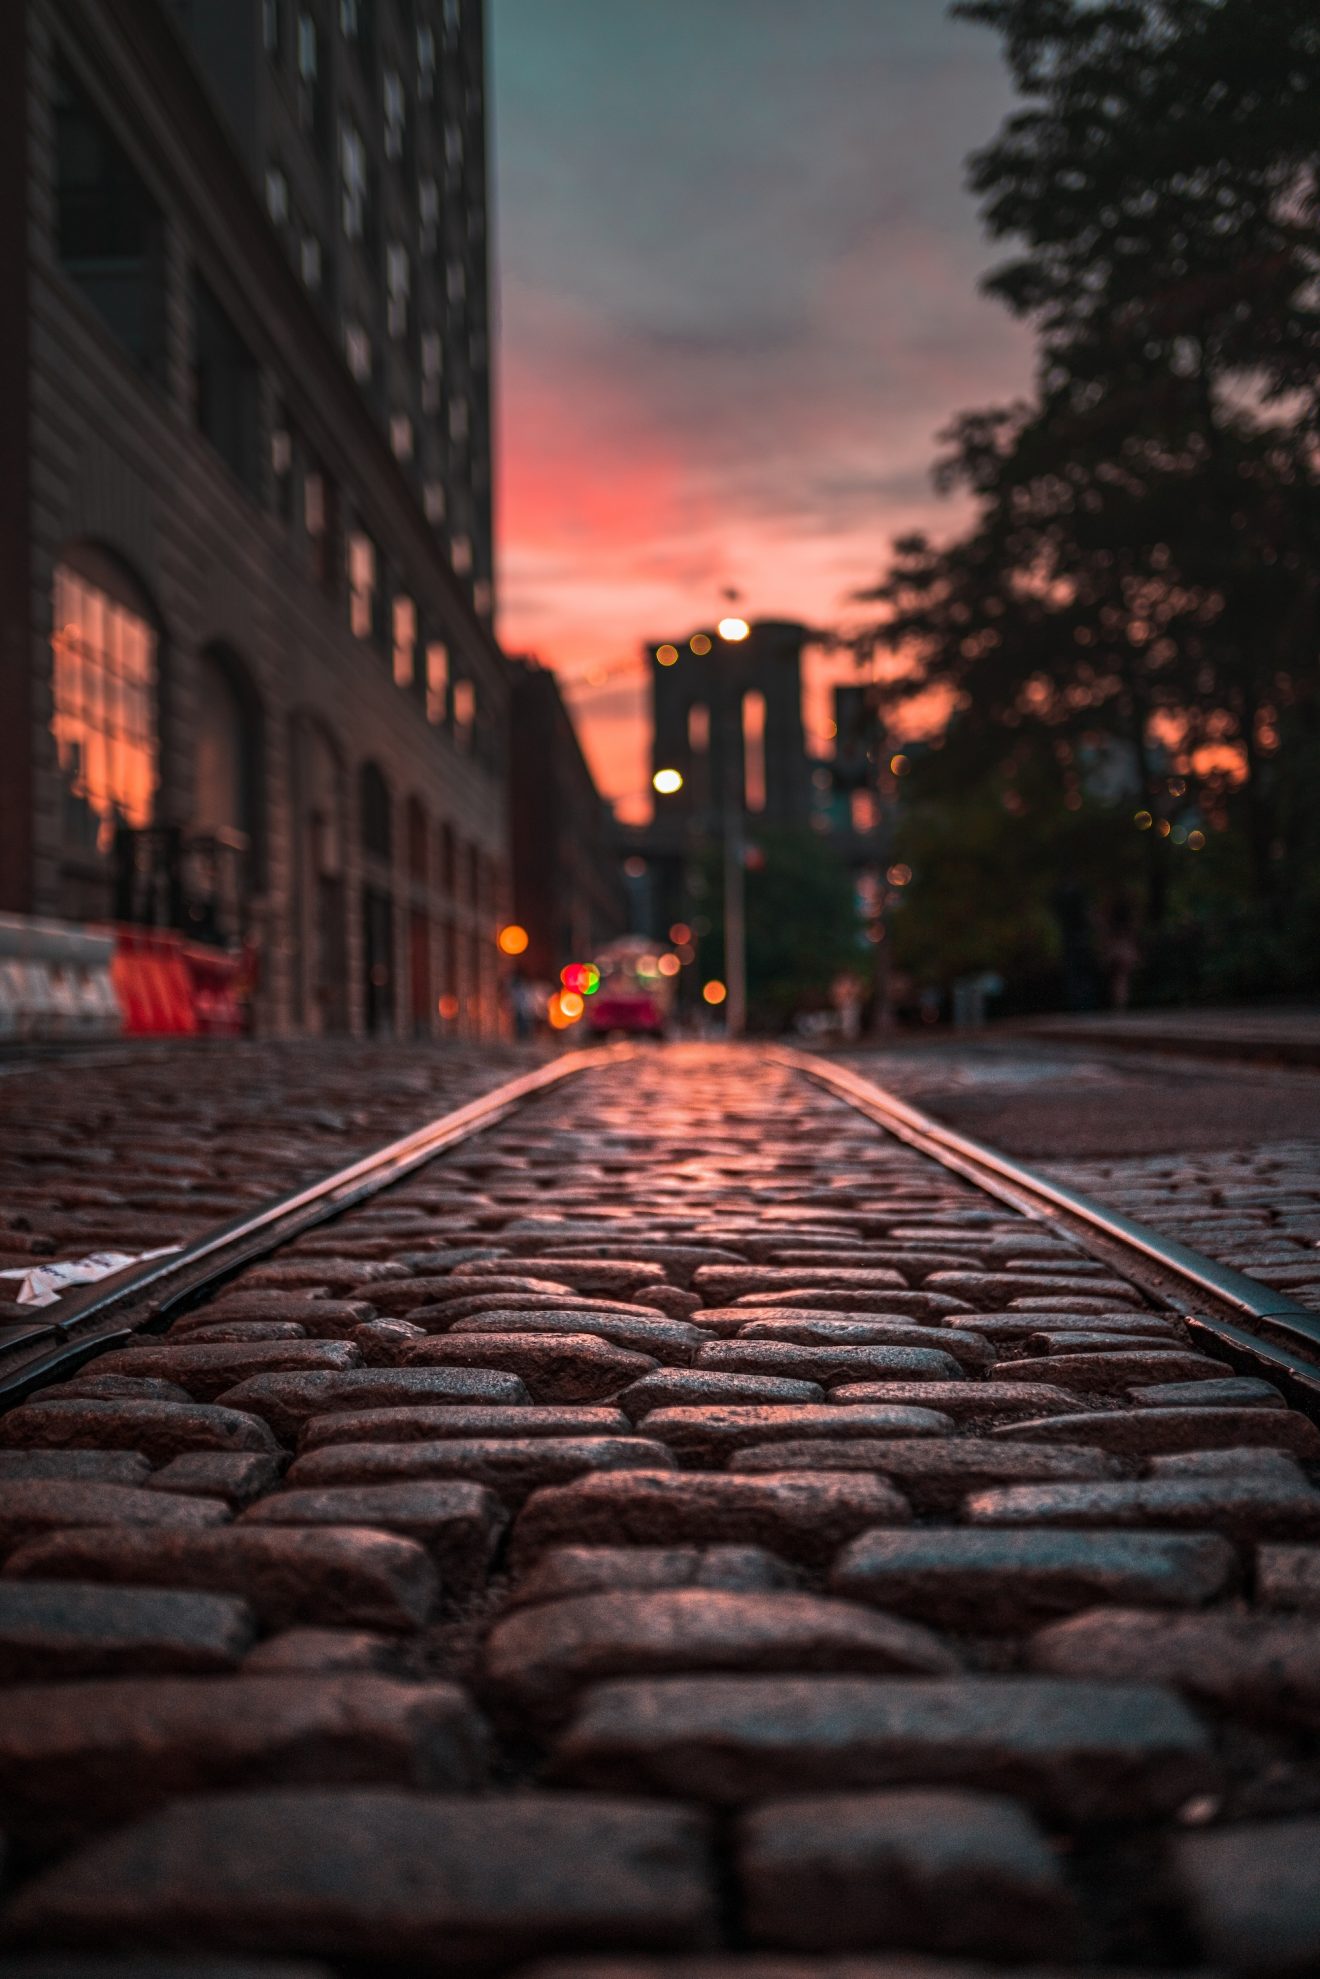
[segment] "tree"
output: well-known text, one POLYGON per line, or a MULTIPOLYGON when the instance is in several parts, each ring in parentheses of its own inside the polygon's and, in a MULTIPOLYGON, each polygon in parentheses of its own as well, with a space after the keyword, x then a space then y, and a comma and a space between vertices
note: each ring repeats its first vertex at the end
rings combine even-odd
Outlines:
MULTIPOLYGON (((850 874, 831 845, 814 831, 753 823, 748 851, 745 901, 749 1021, 752 1029, 774 1032, 786 1028, 799 1011, 828 1006, 834 980, 844 971, 864 972, 870 967, 850 874)), ((702 968, 707 973, 724 970, 721 861, 714 850, 703 861, 704 896, 713 928, 702 940, 702 968)))

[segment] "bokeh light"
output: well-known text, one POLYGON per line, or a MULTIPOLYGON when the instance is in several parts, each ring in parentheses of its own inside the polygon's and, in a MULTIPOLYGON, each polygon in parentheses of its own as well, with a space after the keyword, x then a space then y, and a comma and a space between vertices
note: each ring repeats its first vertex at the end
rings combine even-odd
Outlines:
POLYGON ((678 954, 666 953, 659 957, 657 966, 660 974, 665 977, 674 977, 680 972, 682 965, 678 954))
POLYGON ((703 1000, 709 1005, 718 1006, 726 1000, 728 994, 726 985, 720 980, 711 980, 704 985, 702 991, 703 1000))
POLYGON ((584 999, 574 991, 560 991, 550 997, 547 1006, 547 1016, 552 1029, 559 1031, 567 1029, 580 1020, 585 1009, 584 999))
POLYGON ((518 924, 509 924, 500 930, 496 941, 500 950, 505 956, 515 957, 525 953, 529 945, 529 936, 527 930, 518 924))
POLYGON ((912 870, 908 865, 901 863, 896 863, 889 868, 886 875, 889 884, 895 887, 900 888, 909 884, 912 878, 912 870))
POLYGON ((677 663, 679 656, 678 650, 673 644, 667 643, 659 646, 656 650, 656 660, 661 666, 670 667, 677 663))
POLYGON ((698 656, 703 656, 711 652, 712 642, 707 634, 699 632, 693 635, 689 642, 691 651, 698 656))
POLYGON ((684 781, 681 772, 673 768, 661 768, 653 774, 652 782, 654 789, 661 795, 675 794, 682 789, 684 781))
POLYGON ((600 983, 600 971, 594 963, 570 963, 561 970, 560 978, 563 989, 571 994, 586 996, 596 993, 600 983))
POLYGON ((692 941, 692 930, 686 923, 677 922, 669 928, 669 938, 678 948, 692 941))
POLYGON ((750 627, 747 621, 741 617, 733 616, 721 620, 717 628, 721 638, 729 642, 739 642, 749 638, 750 627))
POLYGON ((460 1006, 459 999, 457 995, 451 993, 442 995, 438 998, 437 1008, 439 1016, 446 1021, 452 1021, 458 1017, 460 1006))

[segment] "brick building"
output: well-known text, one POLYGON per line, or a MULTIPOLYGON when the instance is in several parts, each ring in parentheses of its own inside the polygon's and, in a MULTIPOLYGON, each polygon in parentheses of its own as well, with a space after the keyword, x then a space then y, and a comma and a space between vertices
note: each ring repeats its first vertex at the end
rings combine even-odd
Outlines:
POLYGON ((531 937, 523 969, 533 981, 554 983, 566 962, 590 959, 603 944, 626 930, 627 913, 611 810, 597 790, 554 675, 532 659, 512 659, 511 735, 512 848, 514 879, 514 918, 531 937))
POLYGON ((0 15, 0 458, 0 908, 79 922, 135 918, 259 946, 258 1023, 268 1031, 493 1029, 497 1022, 493 933, 507 909, 507 667, 492 637, 480 1, 274 6, 254 0, 14 0, 0 15), (207 53, 223 25, 235 73, 207 53))

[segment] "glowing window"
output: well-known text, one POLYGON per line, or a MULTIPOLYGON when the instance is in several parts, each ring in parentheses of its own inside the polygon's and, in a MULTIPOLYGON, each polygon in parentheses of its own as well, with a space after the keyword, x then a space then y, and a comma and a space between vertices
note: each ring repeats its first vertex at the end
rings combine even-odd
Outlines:
POLYGON ((449 656, 447 646, 442 642, 430 642, 426 650, 426 684, 428 720, 437 725, 444 724, 448 714, 449 688, 449 656))
POLYGON ((765 809, 767 789, 766 770, 766 698, 761 692, 749 692, 743 697, 742 710, 745 803, 749 812, 760 812, 765 809))
POLYGON ((415 605, 409 597, 401 594, 395 598, 393 606, 393 672, 395 684, 404 688, 411 688, 414 682, 417 622, 415 605))
POLYGON ((55 570, 53 600, 52 730, 63 788, 62 836, 69 849, 105 854, 111 850, 117 825, 138 829, 150 824, 158 778, 157 693, 157 636, 144 614, 99 584, 64 563, 55 570))
POLYGON ((476 716, 476 685, 471 679, 458 679, 453 683, 452 698, 455 739, 460 749, 467 751, 471 749, 474 737, 476 716))
POLYGON ((350 626, 356 637, 363 639, 370 637, 373 629, 376 579, 376 550, 371 538, 362 531, 355 531, 349 536, 348 559, 350 602, 350 626))

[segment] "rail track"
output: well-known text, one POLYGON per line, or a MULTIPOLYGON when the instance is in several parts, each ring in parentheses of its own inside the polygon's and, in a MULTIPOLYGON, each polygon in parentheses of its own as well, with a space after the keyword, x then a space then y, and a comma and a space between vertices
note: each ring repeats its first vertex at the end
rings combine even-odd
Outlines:
POLYGON ((321 1972, 515 1971, 673 1974, 675 1954, 702 1954, 701 1979, 747 1972, 756 1953, 792 1956, 805 1973, 837 1953, 946 1955, 938 1979, 1045 1961, 1057 1972, 1299 1973, 1320 1968, 1320 1430, 1320 1315, 976 1144, 824 1059, 686 1048, 581 1053, 522 1076, 316 1183, 192 1238, 178 1253, 84 1290, 0 1343, 0 1813, 20 1865, 0 1934, 22 1951, 258 1956, 321 1972))

